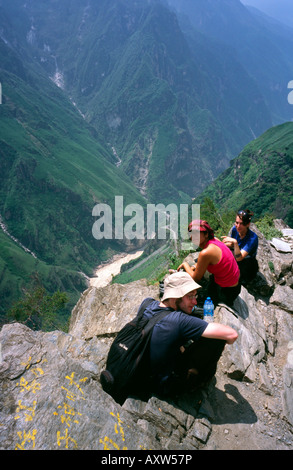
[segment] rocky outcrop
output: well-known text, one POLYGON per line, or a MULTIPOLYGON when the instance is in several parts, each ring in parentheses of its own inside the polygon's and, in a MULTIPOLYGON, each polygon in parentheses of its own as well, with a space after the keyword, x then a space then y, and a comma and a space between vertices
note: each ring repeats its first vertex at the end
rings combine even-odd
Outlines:
POLYGON ((151 297, 158 298, 158 288, 147 284, 146 281, 137 281, 130 284, 123 285, 115 284, 99 289, 91 287, 84 292, 72 312, 69 330, 73 336, 87 340, 95 336, 99 337, 116 334, 125 324, 135 317, 136 313, 141 302, 146 297, 151 297))
POLYGON ((116 284, 100 288, 91 287, 84 292, 72 313, 69 332, 37 332, 17 323, 4 325, 0 334, 0 449, 32 449, 145 450, 248 449, 291 449, 293 442, 293 347, 292 252, 281 252, 261 236, 259 255, 260 273, 256 282, 251 286, 243 287, 232 309, 220 304, 215 310, 215 320, 230 325, 237 330, 239 337, 233 345, 227 345, 221 358, 215 378, 207 387, 193 394, 166 401, 153 396, 147 402, 129 397, 121 407, 102 390, 99 380, 100 371, 104 368, 108 350, 114 336, 129 319, 133 318, 143 298, 151 296, 159 299, 159 288, 141 280, 124 286, 116 284))

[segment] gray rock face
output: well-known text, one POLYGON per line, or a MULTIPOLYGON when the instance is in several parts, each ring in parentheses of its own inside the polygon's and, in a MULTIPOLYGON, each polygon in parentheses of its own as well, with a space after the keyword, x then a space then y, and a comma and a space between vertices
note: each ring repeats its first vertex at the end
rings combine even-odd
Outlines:
POLYGON ((272 238, 271 243, 274 248, 279 252, 284 253, 292 253, 292 250, 290 244, 278 238, 272 238))
POLYGON ((84 292, 72 312, 69 330, 72 335, 86 340, 95 336, 112 335, 116 333, 128 322, 135 317, 137 311, 143 299, 147 297, 159 298, 158 288, 153 286, 148 286, 145 280, 123 285, 115 284, 100 288, 91 287, 84 292))
POLYGON ((280 308, 289 312, 290 313, 292 313, 293 299, 293 291, 291 287, 284 285, 286 286, 277 286, 273 294, 270 299, 270 303, 274 305, 280 306, 280 308))
POLYGON ((282 395, 283 401, 283 407, 285 415, 289 423, 293 426, 293 340, 288 345, 288 352, 286 365, 285 365, 283 374, 284 384, 284 390, 282 395))
POLYGON ((216 376, 207 387, 193 394, 166 401, 153 396, 146 402, 129 397, 121 407, 102 390, 98 377, 105 364, 108 350, 114 336, 126 322, 133 318, 142 300, 148 296, 158 298, 159 286, 148 286, 146 280, 124 285, 113 285, 101 288, 90 288, 84 292, 72 313, 69 333, 55 331, 47 333, 33 331, 18 323, 4 325, 0 333, 0 449, 18 449, 55 450, 62 449, 103 450, 162 450, 233 449, 252 450, 256 449, 283 450, 292 449, 293 441, 293 306, 290 279, 292 275, 292 253, 280 253, 262 237, 259 256, 260 278, 253 286, 243 287, 232 309, 224 305, 217 306, 214 320, 229 325, 237 330, 239 337, 233 345, 227 345, 220 360, 216 376))

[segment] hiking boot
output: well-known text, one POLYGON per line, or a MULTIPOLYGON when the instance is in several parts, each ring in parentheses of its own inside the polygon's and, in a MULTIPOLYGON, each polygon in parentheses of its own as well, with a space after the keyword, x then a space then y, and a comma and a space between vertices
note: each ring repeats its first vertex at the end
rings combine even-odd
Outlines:
POLYGON ((101 372, 100 376, 100 380, 103 390, 108 393, 112 390, 114 383, 114 379, 112 375, 108 370, 105 370, 101 372))

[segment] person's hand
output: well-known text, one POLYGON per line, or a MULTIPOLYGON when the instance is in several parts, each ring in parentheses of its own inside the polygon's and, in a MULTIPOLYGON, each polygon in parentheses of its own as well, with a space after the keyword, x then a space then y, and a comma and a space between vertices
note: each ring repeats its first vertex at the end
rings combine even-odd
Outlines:
POLYGON ((233 247, 236 240, 234 238, 226 236, 221 236, 222 240, 223 243, 230 248, 232 248, 233 247))
POLYGON ((178 273, 182 268, 185 272, 186 270, 186 266, 190 267, 188 266, 190 265, 186 262, 183 262, 177 269, 178 273))

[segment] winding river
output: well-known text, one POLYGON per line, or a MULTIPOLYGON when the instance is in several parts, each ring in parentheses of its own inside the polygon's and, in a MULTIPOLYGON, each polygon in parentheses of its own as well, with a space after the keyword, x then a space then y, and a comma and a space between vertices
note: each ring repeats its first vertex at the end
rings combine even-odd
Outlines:
POLYGON ((103 287, 111 283, 112 277, 120 273, 121 266, 126 263, 130 261, 139 257, 144 251, 138 251, 132 254, 122 253, 114 256, 110 261, 105 264, 102 264, 97 267, 95 274, 90 280, 90 286, 99 287, 103 287))

